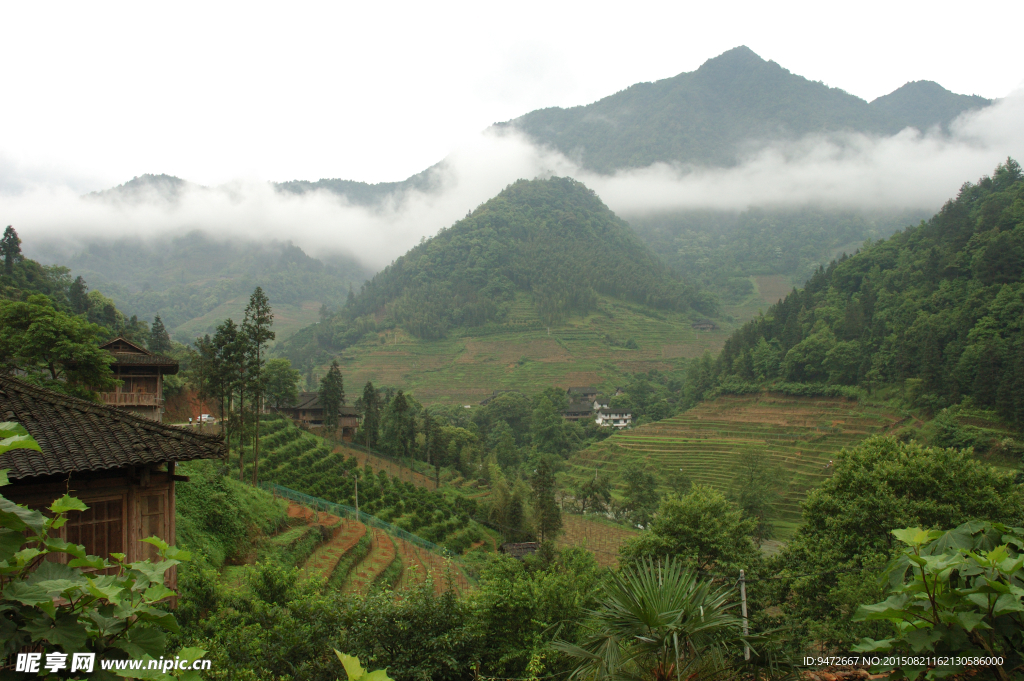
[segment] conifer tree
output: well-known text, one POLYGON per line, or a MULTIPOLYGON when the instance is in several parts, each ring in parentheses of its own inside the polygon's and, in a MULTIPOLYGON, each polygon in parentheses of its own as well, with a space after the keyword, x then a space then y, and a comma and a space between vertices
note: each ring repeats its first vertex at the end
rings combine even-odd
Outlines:
POLYGON ((0 241, 0 253, 4 258, 4 264, 6 276, 13 277, 14 273, 14 264, 23 258, 20 247, 21 241, 13 227, 9 225, 6 228, 0 241))
MULTIPOLYGON (((242 334, 245 339, 247 353, 251 362, 251 386, 249 391, 255 414, 255 429, 253 447, 253 462, 252 485, 258 484, 260 414, 266 389, 263 373, 267 344, 277 336, 271 329, 273 322, 273 312, 268 299, 261 287, 257 286, 253 292, 245 311, 245 317, 242 327, 242 334)), ((345 398, 342 392, 342 404, 345 398)))
POLYGON ((362 428, 364 436, 364 445, 368 448, 372 448, 376 441, 380 423, 380 404, 376 389, 369 380, 364 387, 362 395, 363 421, 362 428))
POLYGON ((531 481, 535 513, 535 519, 540 541, 553 540, 561 529, 562 523, 560 511, 555 498, 555 480, 554 471, 548 459, 544 457, 538 464, 531 481))
POLYGON ((88 287, 83 277, 79 275, 69 287, 68 296, 69 302, 73 312, 76 314, 82 314, 87 313, 89 308, 88 287))
POLYGON ((340 408, 345 402, 343 379, 338 362, 334 360, 328 372, 321 380, 320 387, 318 392, 320 404, 324 412, 324 430, 335 431, 338 425, 338 415, 340 408))
POLYGON ((150 351, 158 354, 170 352, 172 348, 169 335, 159 315, 156 315, 150 330, 148 345, 150 351))

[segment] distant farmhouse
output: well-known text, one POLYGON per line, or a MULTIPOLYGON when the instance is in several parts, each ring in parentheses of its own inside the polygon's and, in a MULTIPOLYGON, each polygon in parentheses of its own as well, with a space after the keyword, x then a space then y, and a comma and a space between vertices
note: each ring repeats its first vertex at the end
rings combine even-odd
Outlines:
POLYGON ((691 327, 696 330, 701 331, 713 331, 718 329, 717 325, 710 320, 705 319, 692 324, 691 327))
POLYGON ((157 422, 162 421, 163 405, 163 375, 176 374, 180 368, 177 360, 153 353, 143 347, 119 336, 99 347, 112 354, 115 360, 111 365, 115 378, 123 383, 112 392, 99 392, 100 399, 104 404, 121 408, 157 422))
POLYGON ((570 402, 590 402, 596 399, 598 395, 598 389, 591 386, 582 386, 580 387, 569 387, 566 392, 570 402))
MULTIPOLYGON (((188 479, 175 473, 175 464, 181 461, 224 458, 226 451, 222 438, 164 424, 112 407, 75 398, 7 377, 0 377, 0 419, 20 423, 38 443, 41 449, 11 449, 0 455, 0 469, 7 469, 11 484, 1 490, 4 497, 34 509, 43 509, 66 492, 86 503, 88 511, 69 513, 67 523, 57 532, 61 540, 84 545, 87 553, 107 558, 112 553, 124 553, 128 562, 157 557, 153 546, 140 541, 154 535, 171 544, 175 544, 175 482, 188 479)), ((176 573, 168 572, 169 586, 175 587, 176 573)), ((69 554, 53 554, 58 561, 65 562, 69 554)))
MULTIPOLYGON (((570 387, 567 391, 570 402, 566 410, 561 413, 564 419, 571 421, 580 421, 593 419, 598 426, 605 426, 623 428, 631 426, 632 420, 631 413, 617 410, 609 410, 609 403, 598 400, 598 390, 593 387, 587 386, 583 387, 570 387)), ((616 389, 616 395, 623 394, 622 388, 616 389)))
MULTIPOLYGON (((324 409, 320 402, 318 392, 302 392, 296 405, 289 407, 272 408, 271 411, 287 416, 299 426, 311 430, 321 429, 324 424, 324 409)), ((338 427, 344 441, 352 441, 359 424, 359 411, 353 407, 341 406, 338 412, 338 427)))
POLYGON ((604 408, 596 412, 595 421, 598 426, 607 427, 614 427, 619 429, 623 429, 631 426, 632 422, 632 414, 629 412, 604 408))

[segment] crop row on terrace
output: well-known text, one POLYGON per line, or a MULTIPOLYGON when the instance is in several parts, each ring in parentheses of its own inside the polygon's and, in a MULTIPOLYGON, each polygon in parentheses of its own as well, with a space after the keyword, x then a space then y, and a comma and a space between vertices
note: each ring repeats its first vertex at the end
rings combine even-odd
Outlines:
POLYGON ((683 478, 728 492, 733 487, 744 453, 764 453, 777 470, 780 498, 776 506, 776 518, 781 521, 799 520, 800 503, 809 490, 821 483, 832 471, 826 465, 842 448, 853 446, 872 434, 886 431, 898 422, 898 417, 882 407, 829 398, 803 398, 766 394, 739 396, 724 396, 671 418, 617 434, 583 451, 571 460, 568 475, 571 481, 583 480, 598 473, 609 473, 617 484, 617 473, 624 461, 637 461, 658 476, 663 491, 667 491, 673 479, 683 478))
POLYGON ((265 416, 261 428, 265 434, 261 439, 260 481, 279 484, 302 493, 334 503, 355 506, 355 480, 358 476, 359 509, 458 554, 484 538, 484 530, 470 519, 476 510, 473 501, 455 494, 447 494, 405 481, 382 470, 374 471, 372 467, 359 467, 357 458, 345 456, 345 450, 319 437, 295 427, 291 422, 281 417, 265 416))

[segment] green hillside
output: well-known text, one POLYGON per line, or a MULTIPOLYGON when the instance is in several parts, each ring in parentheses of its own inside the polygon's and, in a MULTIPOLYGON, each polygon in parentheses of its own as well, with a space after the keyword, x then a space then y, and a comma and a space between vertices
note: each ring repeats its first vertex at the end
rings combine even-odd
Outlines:
MULTIPOLYGON (((78 250, 69 253, 63 243, 47 242, 25 244, 27 249, 39 260, 58 263, 69 268, 73 277, 81 275, 91 288, 101 290, 115 301, 118 307, 148 320, 159 314, 173 336, 184 343, 213 330, 217 323, 245 305, 245 300, 256 286, 262 286, 278 313, 288 322, 281 327, 282 337, 315 321, 322 305, 335 306, 342 304, 350 289, 371 274, 352 259, 327 263, 312 257, 290 243, 277 242, 265 243, 220 240, 199 231, 187 234, 157 237, 151 239, 127 238, 88 241, 78 250)), ((168 178, 157 187, 179 187, 177 178, 168 178)), ((143 190, 136 187, 130 197, 143 190)))
POLYGON ((947 130, 949 124, 963 112, 988 106, 992 101, 976 95, 959 95, 950 92, 937 83, 930 81, 915 81, 908 83, 894 91, 871 102, 871 107, 884 112, 923 132, 935 125, 947 130))
POLYGON ((727 494, 731 492, 745 453, 766 454, 776 470, 775 478, 781 498, 775 507, 775 520, 785 525, 800 520, 799 502, 832 471, 824 467, 840 449, 854 445, 869 436, 889 430, 902 419, 888 408, 842 399, 792 397, 780 394, 763 393, 754 395, 718 397, 671 418, 619 433, 575 455, 569 462, 567 477, 573 483, 607 472, 616 481, 618 471, 627 462, 636 461, 659 478, 661 493, 669 492, 681 477, 696 483, 712 485, 727 494))
POLYGON ((964 98, 944 90, 912 84, 870 104, 837 88, 797 76, 774 62, 766 62, 747 47, 738 47, 705 62, 698 70, 652 83, 640 83, 591 104, 564 109, 555 107, 532 112, 501 125, 521 130, 538 142, 556 149, 592 170, 609 173, 622 168, 645 167, 657 162, 723 166, 733 165, 740 156, 767 142, 798 138, 807 134, 852 131, 883 135, 893 134, 907 126, 947 125, 959 112, 991 103, 981 98, 964 98))
POLYGON ((489 326, 546 328, 563 324, 572 316, 586 316, 597 310, 600 295, 669 314, 712 312, 713 301, 696 287, 680 280, 589 189, 571 179, 555 178, 548 180, 520 180, 435 237, 414 248, 368 282, 336 315, 297 335, 281 349, 296 362, 305 363, 309 358, 339 351, 366 337, 398 329, 420 340, 446 339, 455 329, 482 329, 489 326))
POLYGON ((820 269, 802 290, 794 292, 733 334, 716 362, 717 381, 731 385, 766 383, 778 380, 863 387, 869 391, 895 385, 909 405, 935 412, 962 403, 993 410, 1018 429, 1024 424, 1024 211, 1024 177, 1018 164, 1010 158, 990 176, 963 186, 959 195, 928 221, 864 248, 860 253, 820 269))

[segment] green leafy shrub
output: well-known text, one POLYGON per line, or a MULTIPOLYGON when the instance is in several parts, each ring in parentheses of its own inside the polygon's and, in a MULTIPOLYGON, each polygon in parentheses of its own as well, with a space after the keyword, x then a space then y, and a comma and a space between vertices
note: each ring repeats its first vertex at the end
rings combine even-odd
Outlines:
POLYGON ((853 619, 857 621, 884 621, 891 624, 894 634, 891 638, 876 640, 865 638, 853 649, 858 652, 941 658, 949 662, 941 665, 909 664, 898 666, 890 679, 937 679, 960 673, 970 666, 1003 680, 1024 661, 1024 554, 1024 528, 1011 528, 998 523, 968 522, 949 532, 911 528, 895 530, 891 534, 909 547, 887 567, 884 577, 891 586, 891 595, 883 602, 860 606, 853 619), (964 664, 962 658, 999 659, 999 664, 964 664))

